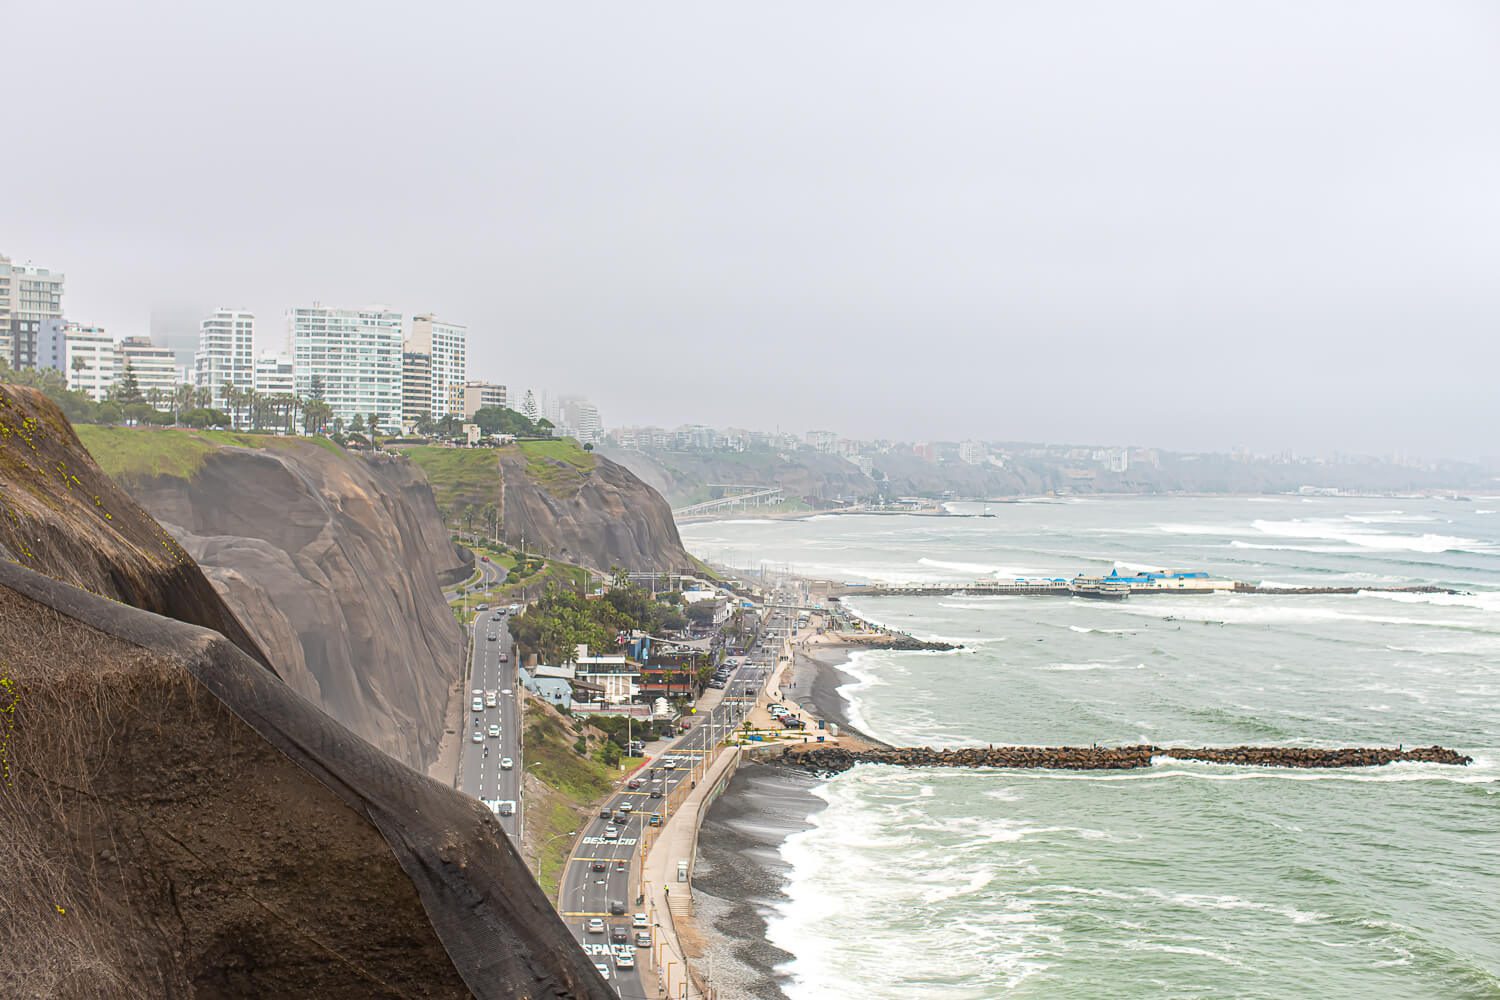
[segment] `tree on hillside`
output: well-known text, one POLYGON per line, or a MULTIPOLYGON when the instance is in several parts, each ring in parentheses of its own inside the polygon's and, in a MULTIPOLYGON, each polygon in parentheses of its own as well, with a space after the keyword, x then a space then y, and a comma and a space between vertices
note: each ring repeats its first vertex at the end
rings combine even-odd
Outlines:
POLYGON ((348 428, 350 432, 362 434, 365 428, 365 421, 361 414, 356 413, 349 423, 348 428))
POLYGON ((144 401, 132 363, 126 361, 120 380, 112 393, 112 399, 123 407, 144 401))
POLYGON ((516 436, 529 436, 536 433, 536 428, 532 421, 522 414, 504 407, 482 407, 473 414, 472 422, 479 426, 484 435, 505 434, 516 436))
POLYGON ((528 389, 524 395, 521 411, 524 416, 530 421, 535 422, 539 414, 539 410, 532 390, 528 389))
POLYGON ((316 398, 310 395, 302 404, 305 431, 309 434, 326 434, 333 418, 333 412, 331 406, 320 398, 316 398))

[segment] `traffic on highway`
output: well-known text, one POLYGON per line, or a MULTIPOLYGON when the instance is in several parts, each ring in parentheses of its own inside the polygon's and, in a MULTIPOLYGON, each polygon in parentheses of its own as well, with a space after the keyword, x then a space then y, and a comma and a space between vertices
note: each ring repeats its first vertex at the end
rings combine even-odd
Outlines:
POLYGON ((517 665, 508 626, 509 608, 488 608, 481 606, 472 625, 472 656, 469 691, 466 696, 465 724, 458 774, 458 790, 479 799, 495 813, 502 828, 519 847, 522 817, 520 793, 522 771, 520 717, 517 665))
MULTIPOLYGON (((583 948, 619 995, 627 1000, 656 1000, 661 970, 669 960, 683 968, 683 956, 667 953, 659 932, 662 916, 645 906, 641 878, 645 848, 699 776, 712 752, 747 716, 776 663, 791 625, 787 612, 773 610, 767 634, 723 675, 722 687, 706 692, 688 722, 689 728, 641 767, 601 806, 577 840, 560 884, 559 909, 583 948)), ((687 879, 685 858, 678 877, 687 879)))

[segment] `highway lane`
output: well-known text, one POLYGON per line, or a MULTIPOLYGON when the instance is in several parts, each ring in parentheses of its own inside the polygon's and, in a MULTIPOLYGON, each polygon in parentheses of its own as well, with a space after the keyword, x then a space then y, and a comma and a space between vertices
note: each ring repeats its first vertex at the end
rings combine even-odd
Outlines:
POLYGON ((478 612, 474 620, 470 680, 465 696, 465 725, 457 788, 499 810, 497 816, 501 827, 519 846, 521 827, 520 784, 524 763, 521 756, 520 699, 516 659, 508 626, 508 614, 503 607, 478 612), (472 709, 476 697, 481 705, 479 712, 472 709))
MULTIPOLYGON (((622 786, 590 821, 567 864, 559 895, 560 913, 593 961, 608 967, 608 981, 625 1000, 656 1000, 654 966, 663 966, 667 958, 681 964, 680 956, 663 956, 655 927, 648 927, 653 947, 637 949, 635 969, 619 969, 615 957, 614 928, 623 928, 629 945, 636 944, 635 914, 640 913, 642 845, 651 835, 650 818, 656 813, 664 823, 696 779, 709 753, 743 720, 776 663, 782 641, 776 640, 755 647, 729 676, 720 703, 692 717, 692 728, 674 741, 622 786), (625 803, 631 807, 623 822, 614 821, 625 803), (588 929, 591 919, 602 921, 603 931, 588 929)), ((769 625, 788 628, 786 612, 775 612, 769 625)))

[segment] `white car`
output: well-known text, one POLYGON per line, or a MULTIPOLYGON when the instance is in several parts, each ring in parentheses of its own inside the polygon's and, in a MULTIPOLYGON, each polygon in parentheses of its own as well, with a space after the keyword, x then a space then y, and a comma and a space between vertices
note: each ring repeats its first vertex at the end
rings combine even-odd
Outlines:
POLYGON ((615 964, 618 969, 634 969, 635 965, 635 960, 633 951, 627 950, 629 946, 623 946, 615 953, 615 964))
POLYGON ((608 965, 604 963, 594 963, 594 966, 603 978, 609 979, 610 971, 608 965))
POLYGON ((594 934, 603 934, 605 931, 605 924, 602 918, 595 917, 589 919, 586 928, 587 933, 594 934))
POLYGON ((498 738, 501 734, 501 729, 499 725, 495 724, 491 724, 488 728, 488 736, 491 738, 498 738))
POLYGON ((663 770, 673 770, 676 768, 677 764, 676 760, 672 758, 667 758, 661 761, 660 766, 663 770))
POLYGON ((509 770, 513 769, 514 765, 512 758, 508 757, 502 757, 500 760, 500 769, 509 770))
POLYGON ((619 830, 613 826, 609 826, 605 828, 604 837, 607 840, 618 840, 620 835, 619 830))
POLYGON ((619 804, 618 808, 620 812, 628 814, 632 812, 634 806, 628 801, 623 801, 619 804))
POLYGON ((475 730, 472 735, 471 739, 474 744, 482 743, 484 739, 483 733, 478 730, 475 730))
POLYGON ((485 700, 487 707, 497 707, 497 696, 495 691, 488 691, 485 696, 485 700))
POLYGON ((648 928, 649 925, 647 913, 633 913, 632 922, 633 928, 648 928))
POLYGON ((471 700, 471 711, 477 713, 482 712, 484 709, 483 697, 477 696, 471 700))
POLYGON ((514 815, 516 811, 516 802, 513 800, 499 800, 496 811, 499 816, 507 816, 514 815))

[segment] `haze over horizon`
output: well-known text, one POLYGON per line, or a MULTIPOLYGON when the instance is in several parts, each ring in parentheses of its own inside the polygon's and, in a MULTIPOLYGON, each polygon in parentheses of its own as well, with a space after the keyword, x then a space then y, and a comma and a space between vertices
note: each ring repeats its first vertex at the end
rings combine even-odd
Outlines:
POLYGON ((0 251, 66 272, 68 315, 124 334, 147 333, 152 309, 236 305, 256 310, 262 348, 280 344, 287 307, 311 302, 430 311, 469 326, 471 376, 589 395, 612 426, 640 423, 831 429, 850 437, 1023 440, 1468 457, 1497 453, 1500 266, 1500 9, 1482 3, 1268 3, 1234 9, 1184 3, 1033 5, 762 4, 747 10, 677 4, 559 7, 267 3, 236 9, 154 1, 134 6, 67 1, 7 8, 9 45, 0 80, 19 105, 0 218, 0 251))

